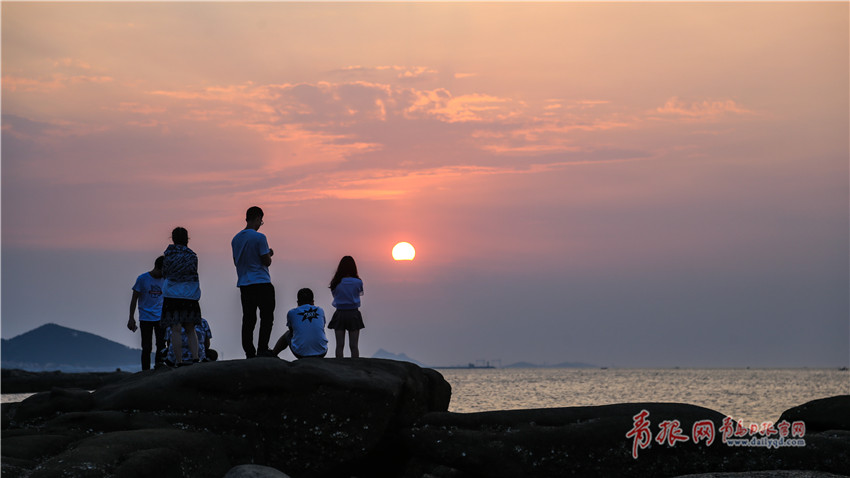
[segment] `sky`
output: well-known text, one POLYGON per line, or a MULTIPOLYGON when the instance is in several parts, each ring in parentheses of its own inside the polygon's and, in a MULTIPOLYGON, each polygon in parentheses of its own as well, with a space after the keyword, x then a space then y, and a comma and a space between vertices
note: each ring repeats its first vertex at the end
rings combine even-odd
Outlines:
POLYGON ((383 349, 432 365, 584 362, 607 367, 836 367, 850 365, 850 87, 848 3, 461 3, 240 3, 2 2, 2 337, 8 339, 47 323, 57 323, 138 348, 140 338, 126 329, 132 284, 168 246, 172 227, 186 226, 199 260, 203 315, 211 324, 214 346, 225 360, 244 357, 239 340, 241 313, 229 240, 244 227, 245 209, 256 204, 265 210, 263 231, 275 253, 270 272, 278 300, 273 338, 285 332, 285 315, 301 287, 310 287, 329 317, 333 311, 328 284, 342 255, 354 256, 364 283, 361 356, 383 349), (390 250, 400 240, 415 245, 415 261, 393 261, 390 250))

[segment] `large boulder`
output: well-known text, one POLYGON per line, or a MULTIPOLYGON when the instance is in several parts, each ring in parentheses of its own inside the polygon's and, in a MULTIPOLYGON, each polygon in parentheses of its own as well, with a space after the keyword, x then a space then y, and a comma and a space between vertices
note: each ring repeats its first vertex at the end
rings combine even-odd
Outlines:
POLYGON ((76 476, 135 476, 133 470, 146 460, 162 455, 171 466, 157 467, 156 476, 223 476, 231 467, 242 464, 266 465, 299 477, 344 476, 353 470, 374 476, 395 476, 404 465, 403 454, 398 453, 400 431, 428 412, 447 410, 451 388, 439 373, 409 363, 375 359, 311 359, 289 362, 273 358, 204 363, 178 369, 140 372, 120 382, 102 387, 93 393, 58 389, 37 394, 6 411, 3 435, 4 476, 15 476, 15 469, 31 470, 37 464, 34 476, 59 476, 64 468, 72 467, 76 476), (46 435, 60 437, 49 443, 57 443, 48 458, 28 451, 25 444, 46 435), (7 454, 6 437, 18 440, 7 454))
POLYGON ((785 421, 791 423, 798 421, 804 422, 807 432, 818 432, 830 430, 843 430, 850 431, 850 394, 814 400, 787 410, 780 417, 779 422, 785 421))

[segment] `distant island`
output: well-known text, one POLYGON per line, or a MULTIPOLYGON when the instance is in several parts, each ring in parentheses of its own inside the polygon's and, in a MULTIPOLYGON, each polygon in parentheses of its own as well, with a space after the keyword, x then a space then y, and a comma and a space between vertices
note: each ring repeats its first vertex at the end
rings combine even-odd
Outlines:
MULTIPOLYGON (((49 323, 10 339, 2 339, 2 355, 0 355, 0 365, 4 369, 17 369, 34 372, 47 371, 59 371, 71 373, 102 372, 121 370, 134 372, 140 370, 140 361, 141 349, 126 346, 91 333, 77 330, 55 324, 49 323)), ((564 362, 552 365, 523 362, 502 366, 499 361, 486 361, 480 360, 474 363, 441 366, 425 364, 402 353, 394 353, 380 348, 372 357, 413 363, 423 368, 448 369, 537 368, 598 368, 597 366, 580 362, 564 362)))
POLYGON ((118 369, 127 370, 140 370, 141 349, 132 348, 90 333, 49 323, 10 339, 2 339, 2 350, 0 360, 3 369, 19 369, 29 371, 96 372, 114 371, 118 369))
POLYGON ((383 349, 379 349, 371 358, 391 359, 389 360, 403 361, 413 363, 423 368, 434 368, 421 362, 416 360, 409 357, 405 353, 398 354, 392 353, 387 351, 383 349))

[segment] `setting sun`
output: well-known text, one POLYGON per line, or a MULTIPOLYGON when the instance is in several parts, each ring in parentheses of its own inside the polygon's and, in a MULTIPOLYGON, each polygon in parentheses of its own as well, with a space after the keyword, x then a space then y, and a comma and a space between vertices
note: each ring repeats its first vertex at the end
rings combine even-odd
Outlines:
POLYGON ((406 242, 400 242, 393 247, 392 254, 393 258, 397 261, 406 260, 413 260, 415 256, 415 249, 410 243, 406 242))

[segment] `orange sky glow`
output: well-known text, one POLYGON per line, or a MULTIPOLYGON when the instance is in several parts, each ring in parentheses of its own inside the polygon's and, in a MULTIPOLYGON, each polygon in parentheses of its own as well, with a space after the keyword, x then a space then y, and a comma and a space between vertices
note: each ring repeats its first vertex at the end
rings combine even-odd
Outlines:
POLYGON ((50 320, 138 347, 122 323, 133 279, 165 248, 172 227, 186 226, 200 258, 204 308, 227 358, 238 358, 238 293, 228 247, 249 206, 260 205, 266 214, 263 230, 276 253, 272 270, 282 318, 301 285, 324 289, 340 256, 354 255, 366 281, 364 356, 382 347, 430 362, 484 359, 591 362, 603 365, 845 365, 850 351, 848 323, 848 4, 844 2, 463 3, 2 2, 2 156, 3 338, 9 338, 50 320), (768 346, 789 337, 805 338, 801 352, 760 355, 731 348, 728 357, 688 342, 701 335, 720 340, 739 333, 768 346), (35 251, 47 252, 46 272, 95 261, 83 287, 62 271, 38 281, 23 258, 35 251), (399 240, 415 244, 416 261, 394 263, 389 251, 399 240), (57 303, 33 308, 25 304, 54 287, 57 303), (661 336, 676 344, 671 351, 643 349, 661 336), (797 304, 783 302, 804 287, 797 304), (540 314, 527 317, 529 300, 540 314))

